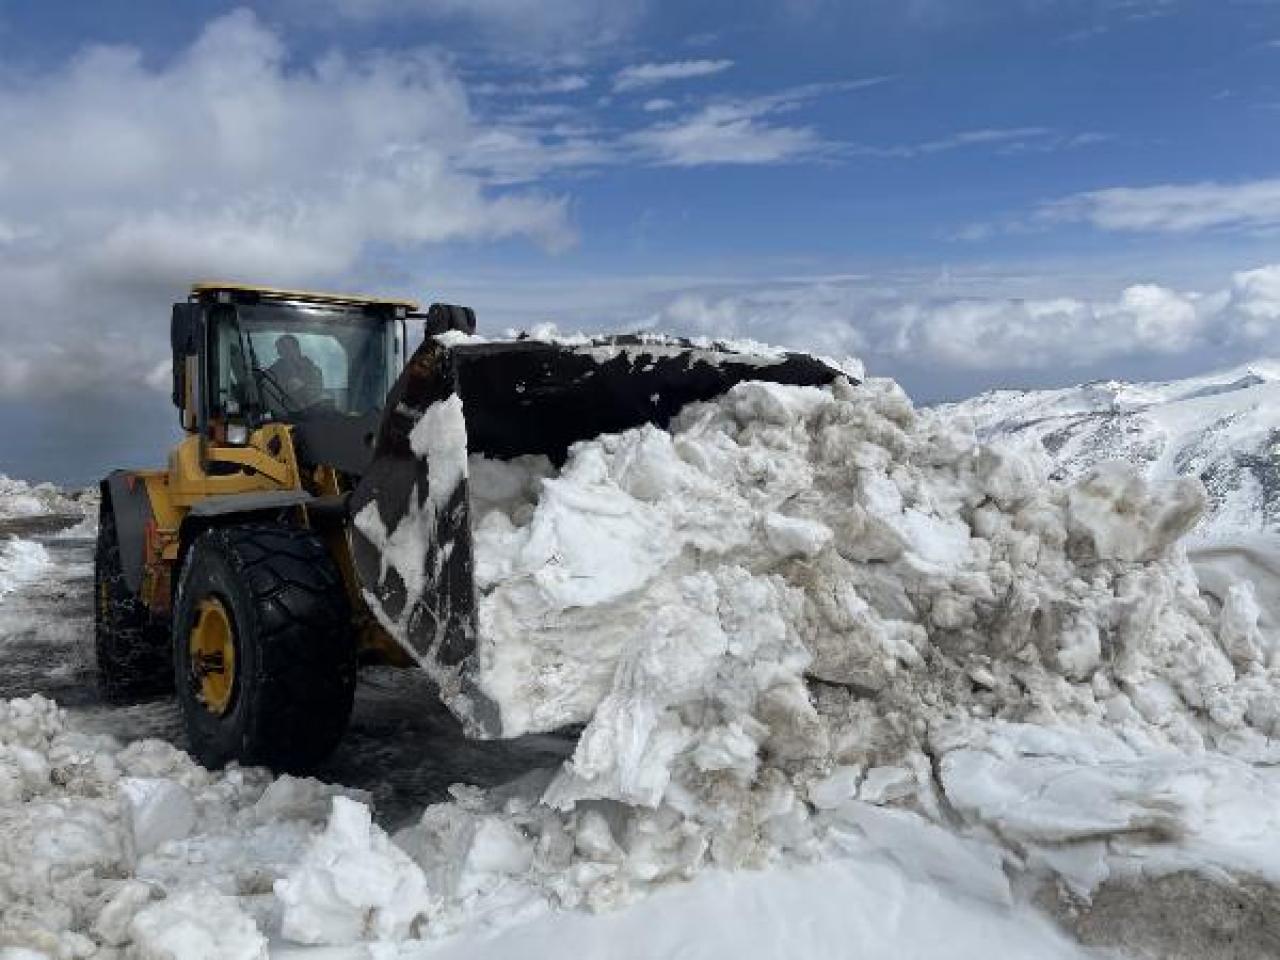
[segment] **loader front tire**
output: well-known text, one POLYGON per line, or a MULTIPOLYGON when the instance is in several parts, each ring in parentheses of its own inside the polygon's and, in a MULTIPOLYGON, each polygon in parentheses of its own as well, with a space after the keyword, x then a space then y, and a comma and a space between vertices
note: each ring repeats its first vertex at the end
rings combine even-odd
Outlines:
POLYGON ((104 497, 100 509, 95 556, 94 619, 98 687, 105 701, 114 705, 128 705, 166 694, 171 690, 173 672, 171 662, 168 624, 152 615, 139 596, 130 589, 125 579, 115 515, 110 501, 104 497))
POLYGON ((327 757, 344 733, 352 705, 357 665, 350 607, 340 575, 321 540, 309 531, 277 525, 245 525, 211 529, 200 535, 190 547, 183 566, 173 621, 173 657, 177 692, 191 752, 205 766, 216 769, 230 761, 266 765, 278 771, 306 772, 327 757))

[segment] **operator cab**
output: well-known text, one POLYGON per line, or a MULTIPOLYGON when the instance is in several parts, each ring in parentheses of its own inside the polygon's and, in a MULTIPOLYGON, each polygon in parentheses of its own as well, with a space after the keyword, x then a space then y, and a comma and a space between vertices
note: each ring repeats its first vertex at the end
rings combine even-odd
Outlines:
POLYGON ((411 302, 217 283, 195 284, 186 303, 175 304, 172 334, 174 358, 174 402, 180 411, 184 428, 217 444, 244 444, 253 431, 273 422, 294 425, 304 446, 324 445, 328 436, 364 436, 372 429, 405 362, 406 320, 418 307, 411 302))

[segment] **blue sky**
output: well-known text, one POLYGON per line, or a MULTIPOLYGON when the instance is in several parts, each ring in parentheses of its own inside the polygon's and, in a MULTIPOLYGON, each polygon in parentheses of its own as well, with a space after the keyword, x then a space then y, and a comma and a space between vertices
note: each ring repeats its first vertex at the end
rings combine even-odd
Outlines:
POLYGON ((872 373, 898 377, 919 401, 957 397, 998 385, 1050 385, 1103 377, 1174 377, 1272 352, 1280 308, 1280 9, 1275 0, 844 0, 746 0, 690 4, 647 0, 284 0, 248 5, 150 0, 0 3, 0 338, 0 472, 83 483, 111 464, 158 459, 174 421, 163 390, 168 304, 201 275, 392 292, 474 304, 489 331, 553 320, 567 329, 648 328, 759 339, 863 357, 872 373))

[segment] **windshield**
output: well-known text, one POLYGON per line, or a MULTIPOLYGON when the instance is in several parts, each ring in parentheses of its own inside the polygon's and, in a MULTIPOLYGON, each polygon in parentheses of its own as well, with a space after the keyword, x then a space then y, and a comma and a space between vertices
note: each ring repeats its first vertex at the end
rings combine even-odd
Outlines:
POLYGON ((218 408, 228 413, 256 413, 261 419, 294 420, 326 414, 362 415, 381 407, 399 369, 399 324, 346 309, 279 304, 245 305, 224 311, 215 325, 215 379, 218 408))

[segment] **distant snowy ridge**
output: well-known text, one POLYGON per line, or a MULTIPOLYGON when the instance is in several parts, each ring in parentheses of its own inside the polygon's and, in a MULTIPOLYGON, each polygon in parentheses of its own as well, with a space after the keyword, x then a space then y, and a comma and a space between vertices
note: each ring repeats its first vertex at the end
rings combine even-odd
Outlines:
POLYGON ((1215 542, 1280 531, 1280 360, 1263 359, 1232 369, 1177 381, 1145 383, 1102 381, 1054 390, 997 390, 941 408, 971 419, 982 441, 1039 440, 1054 462, 1058 479, 1076 479, 1097 462, 1120 459, 1142 467, 1149 480, 1161 482, 1180 474, 1199 477, 1210 495, 1209 511, 1192 535, 1193 542, 1215 542))

